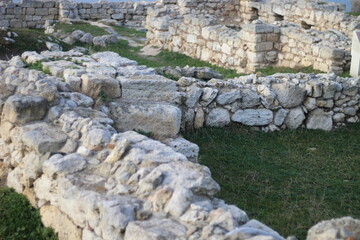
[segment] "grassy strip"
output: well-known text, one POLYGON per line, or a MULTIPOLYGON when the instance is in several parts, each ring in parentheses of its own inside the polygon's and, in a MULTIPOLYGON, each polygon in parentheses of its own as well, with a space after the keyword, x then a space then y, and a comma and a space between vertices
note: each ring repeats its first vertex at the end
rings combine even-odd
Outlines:
POLYGON ((347 12, 348 15, 356 16, 360 16, 360 12, 347 12))
POLYGON ((12 190, 8 188, 0 188, 0 239, 7 240, 31 240, 35 239, 40 240, 55 240, 58 238, 50 228, 46 228, 42 225, 40 216, 39 211, 35 209, 31 206, 26 198, 22 195, 16 193, 12 190))
POLYGON ((304 239, 309 228, 319 221, 337 217, 350 215, 359 218, 360 214, 360 172, 356 170, 360 168, 360 150, 358 146, 360 131, 360 124, 355 124, 330 132, 312 131, 301 129, 293 131, 288 130, 274 133, 266 133, 253 131, 248 128, 236 125, 224 128, 212 128, 202 129, 192 134, 188 133, 184 136, 191 141, 197 143, 200 148, 200 163, 206 165, 211 169, 214 179, 221 185, 222 189, 218 197, 225 199, 229 203, 234 204, 247 211, 250 217, 258 219, 278 231, 284 236, 295 235, 300 239, 304 239))
POLYGON ((76 30, 80 30, 86 32, 86 33, 90 33, 94 36, 100 36, 110 34, 102 28, 95 26, 92 25, 88 23, 82 22, 74 22, 71 24, 67 24, 63 22, 60 22, 55 25, 55 29, 56 31, 60 31, 66 34, 69 33, 70 33, 76 30))
POLYGON ((146 38, 146 32, 140 31, 125 27, 119 26, 111 26, 117 33, 125 37, 132 38, 146 38))

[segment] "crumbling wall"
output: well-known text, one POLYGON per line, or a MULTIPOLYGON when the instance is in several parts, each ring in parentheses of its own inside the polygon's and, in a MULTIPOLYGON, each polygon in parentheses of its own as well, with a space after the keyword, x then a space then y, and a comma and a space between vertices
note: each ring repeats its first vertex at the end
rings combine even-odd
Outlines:
MULTIPOLYGON (((271 23, 275 21, 284 21, 297 24, 307 29, 311 28, 323 31, 330 29, 334 29, 344 33, 349 37, 353 36, 351 32, 360 27, 360 23, 357 17, 349 15, 344 12, 344 5, 328 2, 317 0, 319 1, 313 1, 303 0, 297 1, 293 0, 279 1, 272 0, 270 1, 241 1, 246 7, 241 14, 245 20, 249 19, 248 15, 250 10, 257 13, 257 18, 265 22, 271 23)), ((251 19, 255 19, 254 15, 250 18, 251 19)))
POLYGON ((154 5, 154 3, 148 2, 142 2, 94 3, 79 3, 67 1, 61 1, 60 3, 57 1, 25 1, 21 3, 7 3, 3 5, 0 5, 0 27, 23 28, 43 28, 46 20, 64 20, 68 19, 87 20, 113 19, 127 26, 144 26, 145 22, 147 7, 154 5))

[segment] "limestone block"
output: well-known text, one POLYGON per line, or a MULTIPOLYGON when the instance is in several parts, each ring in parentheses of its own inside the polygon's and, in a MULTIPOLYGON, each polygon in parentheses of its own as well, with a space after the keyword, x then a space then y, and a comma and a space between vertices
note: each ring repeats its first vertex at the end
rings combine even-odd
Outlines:
POLYGON ((180 109, 174 106, 166 104, 136 103, 119 101, 117 102, 110 102, 110 109, 112 117, 115 121, 115 126, 118 130, 122 131, 129 130, 137 130, 152 133, 156 135, 175 136, 179 132, 181 121, 181 113, 180 109))
POLYGON ((69 218, 69 217, 62 212, 56 207, 52 205, 46 205, 40 208, 40 210, 41 220, 46 227, 50 227, 53 228, 58 235, 58 239, 61 240, 67 240, 71 239, 76 240, 81 240, 82 234, 81 228, 80 228, 73 223, 69 218))
POLYGON ((124 240, 136 240, 140 239, 144 240, 161 239, 186 239, 186 227, 172 220, 168 219, 159 219, 155 218, 148 221, 139 221, 131 222, 126 229, 124 240))
POLYGON ((311 228, 308 232, 307 236, 307 240, 324 240, 347 239, 356 239, 356 237, 360 235, 360 220, 349 217, 342 217, 344 218, 332 219, 327 221, 323 221, 317 224, 311 228))
POLYGON ((23 124, 32 121, 39 120, 43 119, 46 114, 47 110, 47 101, 43 97, 23 95, 13 95, 6 100, 3 110, 3 115, 2 119, 10 122, 16 124, 23 124))
POLYGON ((310 113, 307 120, 306 127, 309 129, 319 129, 323 130, 328 131, 332 130, 333 122, 332 118, 333 114, 332 112, 325 112, 321 109, 316 109, 310 113))
POLYGON ((81 88, 81 92, 93 98, 93 99, 97 99, 100 97, 114 99, 112 98, 117 98, 121 97, 121 92, 120 85, 119 81, 116 80, 110 77, 105 76, 103 75, 89 74, 85 74, 81 76, 82 84, 81 88))
POLYGON ((209 113, 206 118, 206 125, 209 126, 218 127, 222 127, 228 125, 230 122, 230 115, 229 113, 226 109, 222 108, 213 108, 209 113))
POLYGON ((29 124, 24 126, 20 128, 22 140, 25 145, 39 153, 56 152, 63 147, 67 139, 67 135, 58 130, 55 126, 50 125, 44 122, 29 124))
POLYGON ((277 98, 282 106, 286 108, 292 108, 298 106, 303 102, 305 97, 306 91, 298 86, 289 84, 275 84, 271 86, 275 92, 277 96, 277 98))
POLYGON ((273 119, 273 112, 267 109, 248 109, 244 110, 239 110, 235 112, 231 118, 232 121, 241 123, 245 125, 252 126, 262 126, 267 125, 271 123, 273 119))
POLYGON ((225 105, 230 104, 237 100, 241 98, 240 91, 237 89, 226 89, 228 90, 224 90, 220 91, 220 92, 216 98, 216 102, 221 105, 225 105))
POLYGON ((248 32, 255 33, 270 33, 274 32, 274 27, 270 25, 264 24, 246 24, 243 26, 243 30, 248 32))
POLYGON ((107 51, 105 52, 99 52, 91 55, 91 57, 100 63, 116 68, 128 66, 137 65, 137 62, 120 56, 119 54, 112 52, 107 51))
POLYGON ((286 117, 289 111, 286 111, 288 110, 281 108, 283 109, 279 109, 274 115, 274 124, 278 126, 281 126, 283 124, 286 117))
POLYGON ((303 122, 305 118, 305 115, 301 107, 295 107, 297 108, 290 109, 288 114, 285 119, 285 123, 288 128, 291 129, 295 129, 299 127, 303 122))
POLYGON ((149 100, 154 101, 168 102, 172 103, 179 102, 179 98, 180 96, 177 90, 176 82, 159 75, 151 75, 147 76, 136 76, 127 78, 121 77, 117 77, 120 82, 122 90, 122 99, 142 100, 147 101, 149 100))
POLYGON ((169 146, 175 151, 181 153, 187 157, 189 161, 197 162, 197 160, 199 152, 199 148, 196 144, 192 143, 185 139, 181 137, 177 137, 179 138, 170 138, 165 140, 164 143, 169 146))

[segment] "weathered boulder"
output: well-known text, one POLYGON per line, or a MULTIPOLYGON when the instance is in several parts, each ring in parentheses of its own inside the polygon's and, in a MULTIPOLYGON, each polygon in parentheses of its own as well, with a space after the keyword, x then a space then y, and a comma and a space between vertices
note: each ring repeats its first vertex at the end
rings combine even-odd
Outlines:
POLYGON ((156 135, 175 136, 179 132, 181 121, 181 113, 180 109, 172 105, 167 104, 163 104, 153 103, 155 104, 141 102, 137 103, 119 101, 117 102, 111 102, 109 107, 111 112, 112 117, 115 121, 115 125, 117 129, 121 131, 132 130, 137 130, 155 134, 156 135))
POLYGON ((216 100, 217 103, 223 105, 230 104, 239 99, 240 97, 241 99, 240 91, 237 89, 230 89, 232 90, 228 90, 220 91, 220 92, 217 97, 216 100))
POLYGON ((42 97, 36 96, 22 95, 14 95, 8 98, 5 103, 3 109, 3 115, 2 119, 10 122, 16 124, 23 124, 31 121, 40 120, 44 118, 47 112, 48 105, 46 100, 42 97))
POLYGON ((271 110, 265 109, 247 109, 245 110, 239 110, 234 113, 231 118, 232 121, 241 123, 245 125, 254 126, 261 126, 266 125, 272 122, 273 118, 273 113, 271 110))
POLYGON ((172 220, 168 219, 155 219, 157 218, 146 221, 141 221, 131 222, 126 229, 124 240, 136 240, 140 239, 144 240, 167 239, 186 239, 186 233, 187 229, 183 225, 179 224, 172 220))
POLYGON ((43 122, 35 123, 22 126, 20 129, 22 140, 25 145, 39 153, 53 152, 57 152, 65 143, 67 139, 67 135, 58 130, 56 127, 43 122))
POLYGON ((126 66, 137 65, 137 62, 120 56, 120 55, 114 52, 110 52, 108 51, 106 52, 99 52, 91 55, 91 57, 100 63, 117 68, 126 66))
POLYGON ((283 84, 276 84, 272 85, 272 87, 275 92, 277 96, 277 98, 281 105, 286 108, 291 108, 299 106, 304 100, 306 92, 305 89, 299 87, 299 86, 289 84, 285 84, 281 83, 283 84))
POLYGON ((206 117, 206 121, 205 122, 207 126, 218 127, 222 127, 228 125, 230 122, 230 112, 223 108, 213 108, 206 117))
POLYGON ((290 129, 295 129, 299 127, 303 122, 305 118, 305 115, 301 107, 297 107, 297 108, 290 109, 289 112, 286 117, 284 123, 285 121, 286 126, 290 129))
POLYGON ((89 74, 85 74, 81 76, 82 83, 81 88, 81 92, 95 99, 109 100, 115 98, 119 98, 121 95, 120 82, 110 77, 105 76, 103 75, 89 74))
POLYGON ((328 131, 332 130, 333 124, 333 118, 332 120, 333 113, 331 112, 325 112, 324 110, 320 109, 315 109, 314 111, 310 112, 306 123, 306 127, 309 129, 318 129, 326 131, 328 131))
POLYGON ((197 162, 197 160, 199 152, 199 148, 196 144, 192 143, 185 139, 181 137, 177 137, 179 138, 170 138, 163 141, 175 151, 184 154, 190 161, 197 162))
POLYGON ((327 240, 350 239, 357 239, 360 235, 360 220, 349 217, 344 217, 342 218, 334 219, 326 221, 322 221, 311 228, 308 232, 306 240, 327 240))

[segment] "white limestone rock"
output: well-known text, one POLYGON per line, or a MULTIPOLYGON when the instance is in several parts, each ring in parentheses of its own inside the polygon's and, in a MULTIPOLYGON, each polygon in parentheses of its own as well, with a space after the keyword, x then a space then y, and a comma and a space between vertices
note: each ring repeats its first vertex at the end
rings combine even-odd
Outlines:
POLYGON ((39 153, 56 152, 63 147, 67 139, 67 135, 58 130, 55 126, 50 125, 44 122, 38 122, 40 123, 35 123, 22 126, 20 129, 22 140, 25 145, 39 153))
POLYGON ((288 129, 295 129, 299 127, 303 122, 305 118, 305 115, 301 107, 297 107, 289 110, 289 112, 285 119, 285 123, 288 129))
POLYGON ((110 52, 108 51, 106 52, 99 52, 91 55, 91 57, 100 63, 106 64, 107 66, 111 66, 115 68, 117 68, 127 66, 137 65, 137 62, 120 56, 120 55, 114 52, 110 52))
POLYGON ((31 121, 40 120, 44 118, 47 112, 48 102, 42 97, 36 96, 22 95, 14 95, 8 98, 5 103, 3 109, 3 120, 8 121, 15 124, 23 124, 31 121))
POLYGON ((106 146, 109 142, 111 138, 112 133, 108 130, 100 129, 101 128, 96 128, 94 129, 93 129, 88 132, 84 133, 83 138, 83 142, 84 146, 90 149, 90 150, 94 149, 98 149, 103 147, 106 146))
POLYGON ((332 130, 333 124, 333 118, 332 120, 333 113, 331 112, 326 112, 321 109, 317 109, 313 111, 309 114, 306 124, 306 127, 309 129, 318 129, 326 131, 328 131, 332 130))
POLYGON ((206 87, 204 88, 203 89, 203 93, 201 97, 200 103, 201 105, 206 107, 207 106, 216 98, 218 94, 218 90, 214 88, 206 87))
POLYGON ((133 130, 137 130, 155 134, 156 135, 170 136, 174 136, 178 133, 180 129, 181 119, 181 110, 175 106, 167 104, 149 103, 142 103, 118 101, 119 102, 111 102, 109 107, 111 112, 112 117, 115 121, 115 125, 118 130, 122 131, 133 130))
POLYGON ((124 240, 136 240, 140 239, 144 240, 163 239, 186 239, 186 231, 187 231, 186 227, 170 219, 161 219, 156 218, 146 221, 137 221, 129 223, 126 229, 125 234, 124 240))
POLYGON ((229 111, 223 108, 213 108, 206 117, 206 119, 205 123, 207 126, 218 127, 222 127, 228 125, 230 122, 230 115, 229 111))
POLYGON ((21 68, 25 67, 25 65, 20 56, 14 56, 14 58, 13 56, 9 62, 9 65, 12 66, 19 68, 21 68))
POLYGON ((45 56, 41 55, 34 51, 28 51, 24 52, 21 56, 23 60, 24 59, 27 63, 34 63, 40 61, 44 61, 48 59, 45 56))
POLYGON ((282 108, 278 110, 274 115, 274 124, 277 126, 281 126, 283 124, 286 117, 289 111, 288 111, 285 109, 282 108))
POLYGON ((311 228, 308 232, 306 240, 326 240, 349 239, 356 239, 360 234, 360 220, 349 217, 344 217, 342 218, 334 219, 320 222, 311 228))
POLYGON ((273 113, 271 110, 265 109, 247 109, 245 110, 239 110, 234 113, 231 118, 232 121, 241 123, 245 125, 252 126, 262 126, 267 125, 271 123, 273 119, 273 113))
MULTIPOLYGON (((85 74, 81 76, 82 83, 81 88, 81 92, 89 96, 94 99, 104 98, 108 98, 108 100, 115 98, 119 98, 121 95, 120 83, 116 80, 110 77, 102 75, 92 74, 85 74)), ((107 99, 103 99, 101 100, 105 100, 107 99)))
POLYGON ((161 102, 176 103, 180 102, 180 95, 177 88, 175 81, 166 78, 158 75, 148 76, 136 76, 127 78, 121 77, 116 78, 120 81, 122 92, 122 98, 128 100, 158 101, 161 102))
POLYGON ((50 42, 46 42, 46 47, 51 51, 62 51, 62 47, 58 44, 50 42))
POLYGON ((188 159, 189 160, 193 162, 197 162, 199 152, 199 148, 196 144, 192 143, 185 139, 181 137, 177 137, 179 138, 170 138, 165 140, 164 143, 169 146, 175 151, 180 153, 186 156, 188 159))
POLYGON ((240 98, 241 98, 240 91, 237 89, 233 89, 229 90, 225 90, 221 91, 220 92, 216 98, 216 102, 221 105, 225 105, 230 104, 234 102, 240 98))
POLYGON ((277 98, 281 105, 285 108, 293 108, 298 106, 303 102, 305 97, 306 91, 298 86, 289 84, 285 84, 284 83, 280 84, 273 84, 272 87, 275 92, 276 92, 277 98))

